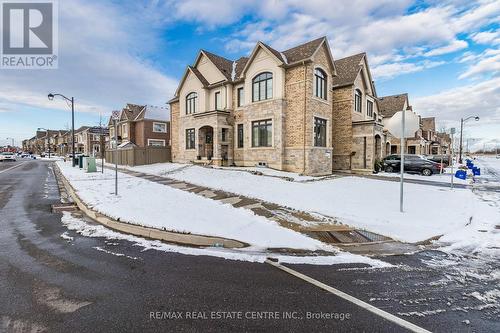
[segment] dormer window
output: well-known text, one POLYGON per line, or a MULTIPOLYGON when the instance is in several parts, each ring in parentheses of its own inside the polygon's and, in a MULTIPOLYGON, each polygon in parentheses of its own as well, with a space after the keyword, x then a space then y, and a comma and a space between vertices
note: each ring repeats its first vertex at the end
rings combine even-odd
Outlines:
POLYGON ((315 96, 322 99, 327 99, 327 76, 324 71, 318 68, 316 68, 314 72, 315 78, 315 96))
POLYGON ((354 107, 356 112, 362 112, 361 107, 362 109, 362 94, 360 90, 358 89, 355 90, 355 94, 354 107))
POLYGON ((197 98, 197 94, 196 92, 192 92, 186 96, 186 114, 192 114, 196 112, 197 98))
POLYGON ((272 73, 268 72, 265 72, 258 75, 253 79, 252 84, 252 98, 253 102, 255 102, 270 99, 272 98, 273 90, 272 92, 273 86, 272 77, 272 73))

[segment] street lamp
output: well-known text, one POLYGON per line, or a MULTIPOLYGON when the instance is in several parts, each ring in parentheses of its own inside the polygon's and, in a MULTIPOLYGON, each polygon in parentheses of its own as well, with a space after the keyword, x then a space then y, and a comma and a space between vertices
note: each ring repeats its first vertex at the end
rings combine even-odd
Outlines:
POLYGON ((461 118, 460 136, 459 149, 459 163, 462 163, 462 154, 463 146, 462 148, 463 134, 463 123, 469 120, 474 119, 475 121, 479 121, 480 118, 477 116, 470 116, 466 118, 461 118))
POLYGON ((75 140, 74 121, 74 97, 68 98, 61 94, 48 93, 48 98, 51 102, 57 96, 61 97, 67 101, 71 102, 72 120, 72 166, 75 167, 75 140))

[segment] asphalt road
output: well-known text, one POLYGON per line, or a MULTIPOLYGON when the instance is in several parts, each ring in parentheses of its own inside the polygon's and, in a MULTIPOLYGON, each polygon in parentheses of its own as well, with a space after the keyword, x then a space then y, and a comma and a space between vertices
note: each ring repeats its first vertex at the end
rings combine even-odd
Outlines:
MULTIPOLYGON (((253 331, 326 332, 338 331, 405 332, 403 328, 267 264, 233 261, 204 256, 191 256, 143 248, 130 241, 83 236, 67 229, 61 222, 61 213, 51 213, 50 205, 59 202, 59 194, 49 162, 28 160, 8 164, 20 166, 7 171, 5 165, 0 164, 0 332, 46 331, 51 332, 195 332, 253 331), (306 319, 307 312, 343 315, 345 319, 306 319), (235 318, 210 319, 231 312, 235 318), (279 319, 254 319, 258 316, 279 316, 279 319), (283 319, 284 313, 288 313, 296 319, 283 319), (187 319, 188 313, 199 319, 187 319)), ((290 267, 432 331, 455 332, 465 331, 487 332, 499 331, 499 306, 473 310, 477 303, 474 297, 463 295, 472 291, 484 292, 489 286, 487 280, 458 274, 465 269, 452 270, 440 264, 450 259, 436 251, 385 259, 399 265, 388 269, 367 269, 358 265, 313 266, 295 265, 290 267), (421 316, 412 314, 442 308, 446 310, 421 316)), ((498 270, 495 263, 480 262, 480 274, 498 270)))

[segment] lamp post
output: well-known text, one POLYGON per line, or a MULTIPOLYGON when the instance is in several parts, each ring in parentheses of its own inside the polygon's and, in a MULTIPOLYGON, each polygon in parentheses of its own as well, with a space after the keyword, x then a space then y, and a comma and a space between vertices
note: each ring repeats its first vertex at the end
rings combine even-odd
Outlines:
POLYGON ((462 143, 463 139, 463 126, 464 122, 469 121, 467 120, 474 119, 475 121, 479 121, 480 118, 477 116, 470 116, 466 118, 461 118, 460 136, 459 147, 459 163, 462 163, 462 153, 463 147, 462 143))
POLYGON ((72 122, 72 166, 75 167, 75 140, 74 121, 74 97, 69 98, 61 94, 57 94, 49 93, 48 95, 48 99, 52 101, 56 95, 64 99, 69 102, 71 102, 72 122))

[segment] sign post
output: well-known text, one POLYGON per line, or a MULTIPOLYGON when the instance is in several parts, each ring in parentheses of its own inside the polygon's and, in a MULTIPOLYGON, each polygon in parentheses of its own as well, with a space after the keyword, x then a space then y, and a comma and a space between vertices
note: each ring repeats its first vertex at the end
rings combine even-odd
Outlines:
POLYGON ((451 128, 450 132, 451 134, 451 156, 450 160, 451 166, 451 189, 455 188, 454 187, 454 135, 456 131, 455 128, 451 128))
POLYGON ((119 118, 120 112, 118 111, 114 111, 113 110, 112 115, 114 126, 114 152, 113 152, 115 164, 115 195, 118 195, 118 176, 117 157, 117 152, 118 148, 117 139, 117 123, 119 118))
POLYGON ((403 110, 396 113, 390 118, 386 125, 386 127, 391 134, 395 137, 400 139, 400 155, 401 153, 400 162, 400 212, 404 212, 404 184, 405 142, 405 138, 412 137, 414 136, 416 131, 420 128, 420 122, 419 118, 412 110, 411 106, 408 106, 406 110, 403 110))

